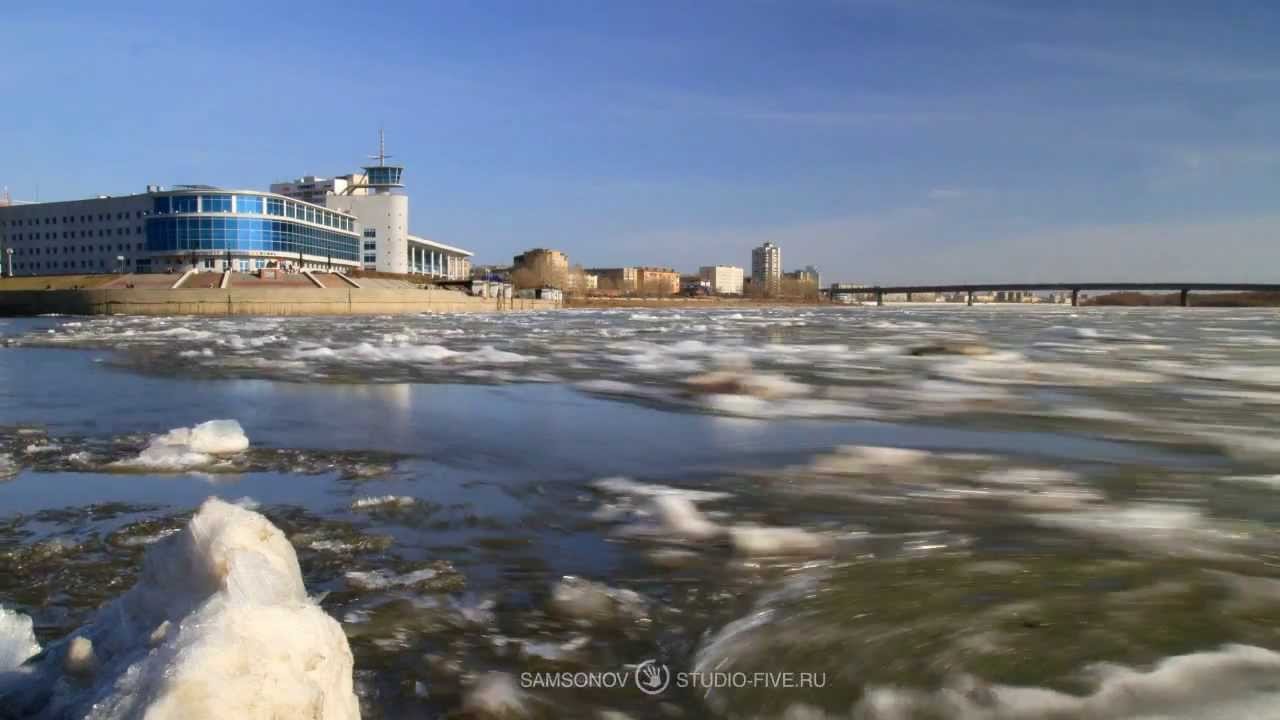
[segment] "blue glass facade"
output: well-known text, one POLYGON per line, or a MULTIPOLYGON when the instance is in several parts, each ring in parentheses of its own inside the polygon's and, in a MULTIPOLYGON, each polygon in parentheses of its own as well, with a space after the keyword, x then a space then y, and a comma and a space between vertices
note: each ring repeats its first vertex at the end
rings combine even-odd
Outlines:
POLYGON ((360 263, 360 243, 353 218, 321 208, 280 198, 246 195, 200 193, 155 197, 154 217, 148 219, 146 229, 146 250, 151 253, 167 253, 177 255, 189 252, 264 254, 295 258, 300 254, 360 263))
POLYGON ((230 213, 232 210, 232 195, 200 195, 201 212, 210 213, 230 213))
POLYGON ((263 214, 263 198, 259 196, 249 195, 236 195, 236 212, 240 214, 263 214))

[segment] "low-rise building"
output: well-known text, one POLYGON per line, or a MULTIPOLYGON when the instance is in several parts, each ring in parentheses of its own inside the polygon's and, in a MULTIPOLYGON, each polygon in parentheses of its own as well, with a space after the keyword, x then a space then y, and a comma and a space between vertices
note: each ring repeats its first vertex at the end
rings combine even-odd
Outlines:
POLYGON ((473 296, 489 298, 503 298, 512 297, 514 294, 513 286, 509 283, 504 282, 500 280, 486 279, 473 279, 471 282, 470 291, 473 296))
POLYGON ((813 266, 808 266, 806 269, 789 272, 784 275, 785 278, 804 283, 809 283, 816 286, 820 285, 820 275, 813 266))
POLYGON ((569 284, 569 265, 567 255, 560 251, 542 248, 534 248, 514 257, 512 267, 512 279, 518 288, 551 287, 563 289, 569 284))
POLYGON ((711 292, 718 295, 742 295, 744 290, 744 269, 736 266, 728 266, 716 265, 700 267, 699 274, 701 280, 707 283, 711 292))
POLYGON ((617 268, 589 268, 585 272, 596 277, 598 290, 625 293, 635 292, 639 287, 638 282, 638 270, 634 267, 621 267, 617 268))
POLYGON ((637 267, 636 272, 637 289, 645 295, 656 295, 660 296, 675 295, 680 292, 680 274, 672 268, 646 267, 637 267))
POLYGON ((516 291, 516 297, 520 298, 531 299, 551 300, 558 302, 562 302, 564 297, 562 290, 558 288, 546 287, 540 288, 524 288, 516 291))

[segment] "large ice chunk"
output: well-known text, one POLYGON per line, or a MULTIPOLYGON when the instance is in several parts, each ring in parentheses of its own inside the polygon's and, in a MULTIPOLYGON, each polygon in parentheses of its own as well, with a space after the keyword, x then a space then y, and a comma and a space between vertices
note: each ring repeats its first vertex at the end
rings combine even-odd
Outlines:
POLYGON ((258 513, 212 498, 206 501, 183 531, 159 541, 148 550, 137 585, 96 613, 85 626, 50 648, 21 679, 0 673, 0 707, 19 708, 18 717, 84 717, 90 720, 218 718, 309 718, 319 720, 343 720, 360 717, 353 689, 351 652, 339 624, 308 598, 294 550, 281 531, 258 513), (70 667, 79 673, 75 683, 62 679, 70 667))
POLYGON ((0 673, 12 671, 28 659, 40 652, 40 647, 35 639, 31 617, 0 607, 0 673))
POLYGON ((249 440, 237 420, 212 420, 187 428, 177 428, 154 438, 137 457, 115 463, 118 467, 157 470, 182 470, 210 465, 215 462, 216 456, 230 455, 244 451, 249 447, 249 440))

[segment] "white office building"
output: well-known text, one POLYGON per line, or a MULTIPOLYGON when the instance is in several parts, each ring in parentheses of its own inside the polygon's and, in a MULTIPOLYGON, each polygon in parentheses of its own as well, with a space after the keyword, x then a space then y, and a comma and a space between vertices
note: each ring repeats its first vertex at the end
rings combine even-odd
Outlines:
POLYGON ((717 266, 704 266, 699 269, 699 277, 715 295, 742 295, 744 288, 744 269, 740 267, 715 265, 717 266))
POLYGON ((441 279, 462 280, 470 278, 472 252, 411 234, 408 197, 402 191, 403 166, 387 164, 380 133, 379 154, 375 157, 377 164, 364 167, 364 173, 330 178, 307 176, 271 186, 272 192, 306 199, 357 217, 361 226, 360 260, 364 269, 397 274, 421 274, 441 279))

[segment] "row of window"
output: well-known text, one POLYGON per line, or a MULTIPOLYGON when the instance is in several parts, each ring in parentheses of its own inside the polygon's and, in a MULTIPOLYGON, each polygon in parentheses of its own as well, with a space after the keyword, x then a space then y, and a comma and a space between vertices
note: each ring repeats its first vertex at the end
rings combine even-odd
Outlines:
MULTIPOLYGON (((15 273, 28 272, 34 273, 38 271, 77 269, 98 269, 119 268, 119 262, 115 260, 100 260, 25 262, 13 262, 13 269, 15 273)), ((126 259, 125 265, 134 265, 133 259, 126 259)))
POLYGON ((155 197, 154 211, 156 215, 214 213, 267 215, 295 219, 347 232, 355 232, 355 219, 341 214, 311 205, 278 198, 253 195, 199 194, 155 197))
POLYGON ((143 243, 131 244, 120 243, 113 246, 109 244, 101 245, 64 246, 59 248, 44 247, 24 248, 13 248, 15 256, 32 256, 82 253, 127 252, 131 250, 138 252, 143 250, 143 243))
POLYGON ((67 239, 139 235, 143 235, 143 226, 136 227, 110 228, 95 230, 68 231, 48 233, 16 233, 11 236, 0 236, 0 242, 12 242, 67 239))
POLYGON ((402 168, 395 166, 380 166, 368 168, 368 183, 371 185, 380 185, 389 184, 393 185, 400 184, 403 172, 402 168))
MULTIPOLYGON (((128 212, 104 213, 75 216, 68 216, 33 218, 20 218, 8 221, 0 221, 0 227, 5 227, 7 222, 8 226, 17 227, 79 223, 99 222, 128 220, 135 216, 133 211, 128 212)), ((136 211, 136 217, 140 219, 146 214, 142 211, 136 211)))
POLYGON ((146 249, 151 252, 202 250, 259 251, 286 254, 305 254, 354 261, 359 259, 359 245, 354 236, 288 221, 245 218, 172 217, 153 220, 148 223, 146 249))

